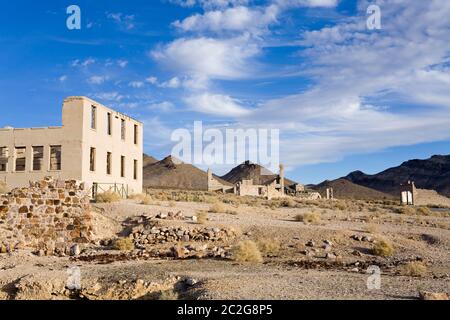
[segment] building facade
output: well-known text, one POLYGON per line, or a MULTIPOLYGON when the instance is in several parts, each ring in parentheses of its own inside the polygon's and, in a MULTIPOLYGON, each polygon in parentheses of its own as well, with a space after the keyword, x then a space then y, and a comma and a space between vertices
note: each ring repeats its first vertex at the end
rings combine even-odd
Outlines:
POLYGON ((32 128, 20 129, 7 127, 0 130, 0 181, 4 181, 10 188, 28 186, 29 181, 38 181, 47 176, 65 180, 71 179, 83 181, 89 189, 96 183, 104 190, 111 186, 123 188, 129 193, 142 193, 143 165, 143 124, 125 115, 108 108, 95 101, 85 97, 69 97, 64 102, 62 110, 62 127, 32 128))

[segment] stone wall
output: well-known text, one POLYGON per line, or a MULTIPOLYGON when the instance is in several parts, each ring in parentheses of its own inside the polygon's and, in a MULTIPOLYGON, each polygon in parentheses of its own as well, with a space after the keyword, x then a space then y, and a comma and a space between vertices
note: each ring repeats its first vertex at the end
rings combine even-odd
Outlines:
POLYGON ((434 205, 437 206, 450 206, 450 198, 441 195, 436 192, 437 191, 432 190, 420 189, 416 189, 417 194, 416 195, 415 201, 415 205, 420 206, 434 205))
POLYGON ((18 188, 5 195, 0 195, 0 250, 4 252, 25 247, 34 249, 40 254, 68 254, 73 244, 88 243, 92 237, 92 221, 90 211, 90 199, 83 184, 73 180, 68 181, 56 180, 48 177, 38 182, 30 182, 29 188, 18 188))

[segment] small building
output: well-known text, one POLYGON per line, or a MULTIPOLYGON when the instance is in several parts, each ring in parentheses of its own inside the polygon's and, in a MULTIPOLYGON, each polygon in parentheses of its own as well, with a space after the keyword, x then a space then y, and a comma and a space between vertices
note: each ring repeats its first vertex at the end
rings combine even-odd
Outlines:
POLYGON ((409 181, 405 184, 401 184, 400 186, 401 190, 400 189, 401 195, 401 204, 404 205, 415 205, 416 200, 417 196, 417 189, 414 182, 413 181, 409 181))
POLYGON ((5 181, 11 188, 28 186, 29 182, 41 180, 48 176, 63 180, 73 179, 85 182, 87 188, 92 188, 94 184, 99 188, 99 192, 112 188, 120 188, 128 193, 142 193, 143 165, 143 123, 104 106, 97 102, 86 97, 69 97, 63 102, 62 115, 62 126, 56 127, 18 129, 7 127, 0 130, 0 181, 5 181))
POLYGON ((280 171, 279 175, 273 175, 267 176, 259 175, 259 181, 255 181, 255 179, 244 179, 237 183, 235 193, 240 196, 250 196, 263 197, 269 199, 277 198, 281 198, 286 196, 285 189, 285 184, 284 167, 280 164, 280 171), (261 177, 265 177, 268 179, 261 179, 261 177))

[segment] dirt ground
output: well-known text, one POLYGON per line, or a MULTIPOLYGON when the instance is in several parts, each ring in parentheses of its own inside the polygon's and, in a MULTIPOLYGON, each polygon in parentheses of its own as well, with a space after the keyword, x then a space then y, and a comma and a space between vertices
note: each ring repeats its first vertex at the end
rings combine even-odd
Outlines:
POLYGON ((183 202, 155 200, 149 205, 140 204, 140 200, 127 200, 119 203, 93 204, 96 242, 84 247, 78 257, 40 257, 27 250, 0 255, 0 299, 376 299, 418 299, 420 290, 450 294, 450 218, 448 214, 419 215, 398 213, 386 204, 357 202, 333 203, 325 201, 289 203, 276 207, 269 203, 245 204, 225 204, 228 213, 208 213, 208 220, 202 227, 232 228, 237 231, 237 238, 213 242, 203 242, 209 246, 231 248, 243 240, 251 240, 258 244, 265 241, 276 245, 269 253, 263 251, 263 263, 239 262, 226 258, 180 259, 143 254, 156 248, 161 251, 168 250, 178 243, 164 243, 139 247, 132 251, 117 251, 106 245, 104 240, 124 235, 124 220, 135 217, 181 211, 186 220, 163 220, 164 225, 175 225, 190 228, 198 226, 191 218, 201 212, 211 211, 211 202, 183 202), (395 251, 391 257, 376 256, 372 249, 382 239, 391 243, 395 251), (368 289, 367 282, 374 277, 366 272, 370 266, 380 266, 380 289, 368 289), (321 219, 312 223, 296 221, 298 215, 314 212, 321 219), (423 269, 410 271, 405 267, 419 262, 423 269), (74 281, 82 285, 70 288, 74 281))

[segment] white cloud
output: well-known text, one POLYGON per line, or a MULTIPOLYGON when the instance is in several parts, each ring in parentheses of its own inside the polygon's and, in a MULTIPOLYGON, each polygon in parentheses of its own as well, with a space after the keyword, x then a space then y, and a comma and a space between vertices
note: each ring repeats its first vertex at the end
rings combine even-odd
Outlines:
POLYGON ((165 88, 179 88, 181 85, 182 84, 180 79, 177 77, 175 77, 167 81, 160 84, 160 87, 165 88))
POLYGON ((95 75, 97 76, 92 76, 86 81, 90 84, 94 84, 98 85, 99 84, 103 84, 109 78, 106 76, 101 76, 95 75))
POLYGON ((149 76, 151 77, 146 78, 146 82, 151 83, 149 84, 156 85, 158 82, 158 78, 153 76, 149 76))
POLYGON ((174 107, 175 107, 173 103, 166 101, 162 101, 164 102, 154 103, 148 106, 149 111, 150 110, 154 110, 162 112, 168 112, 173 111, 174 107))
POLYGON ((62 83, 63 82, 65 82, 68 78, 68 76, 67 75, 63 75, 61 76, 60 76, 58 80, 62 83))
POLYGON ((96 98, 101 100, 110 101, 119 102, 125 98, 125 97, 117 92, 113 91, 115 92, 102 92, 94 94, 92 95, 96 98))
POLYGON ((196 14, 181 21, 176 21, 172 24, 177 28, 184 31, 194 31, 198 32, 209 31, 217 32, 224 31, 249 31, 255 34, 259 33, 265 30, 269 24, 276 22, 278 11, 278 6, 272 5, 267 7, 254 9, 242 6, 234 7, 221 10, 209 11, 203 14, 196 14))
POLYGON ((193 95, 185 99, 185 102, 190 106, 191 110, 198 112, 215 115, 230 117, 237 117, 246 115, 250 114, 250 111, 241 106, 238 101, 230 97, 225 95, 218 94, 202 93, 204 94, 193 95))
POLYGON ((116 23, 122 28, 126 30, 130 30, 135 28, 135 16, 133 15, 129 15, 121 13, 107 13, 107 18, 111 19, 112 20, 116 23))
MULTIPOLYGON (((370 33, 366 28, 364 19, 351 18, 335 26, 305 33, 301 45, 308 47, 299 53, 306 63, 301 75, 310 77, 317 84, 306 92, 266 102, 252 113, 251 118, 243 119, 242 122, 282 128, 282 152, 288 165, 336 161, 349 154, 372 152, 395 146, 402 146, 442 140, 450 138, 450 131, 442 129, 450 127, 450 98, 448 66, 443 63, 450 53, 450 34, 441 31, 450 28, 450 20, 443 18, 450 15, 450 3, 445 4, 439 1, 414 2, 399 0, 383 8, 383 31, 370 33)), ((360 4, 363 9, 368 2, 360 4)))
POLYGON ((166 66, 184 74, 222 79, 231 78, 241 78, 246 76, 251 72, 252 66, 250 58, 254 57, 260 52, 260 48, 255 44, 249 41, 248 37, 243 36, 235 38, 223 40, 203 37, 191 39, 183 38, 177 40, 161 48, 150 53, 153 58, 166 66))
POLYGON ((118 60, 117 62, 118 66, 122 67, 120 68, 125 68, 128 64, 129 62, 126 60, 118 60))
POLYGON ((79 66, 86 67, 95 63, 96 61, 96 60, 92 58, 88 58, 84 60, 77 59, 72 61, 71 64, 72 67, 77 67, 79 66))
POLYGON ((144 82, 140 81, 133 81, 128 84, 128 85, 133 88, 143 88, 145 86, 144 82))

